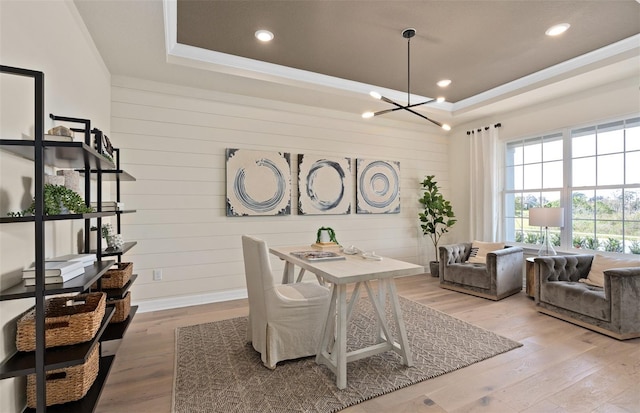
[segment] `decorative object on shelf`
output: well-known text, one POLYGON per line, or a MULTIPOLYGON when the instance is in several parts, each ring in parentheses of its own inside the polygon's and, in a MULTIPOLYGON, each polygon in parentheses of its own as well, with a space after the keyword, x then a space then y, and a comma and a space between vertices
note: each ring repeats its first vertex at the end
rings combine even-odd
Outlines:
POLYGON ((226 149, 226 212, 227 216, 246 216, 289 215, 291 211, 291 170, 290 153, 259 151, 240 149, 226 149))
POLYGON ((57 175, 63 177, 63 185, 67 188, 75 192, 80 193, 80 173, 77 171, 69 169, 65 169, 63 170, 58 170, 57 175))
POLYGON ((121 249, 124 244, 123 238, 121 234, 116 234, 113 227, 110 223, 106 223, 102 225, 101 233, 103 238, 105 238, 107 242, 107 250, 116 250, 121 249))
POLYGON ((330 157, 314 155, 307 155, 299 154, 298 159, 298 184, 299 192, 298 207, 299 213, 303 215, 320 214, 349 214, 351 210, 351 203, 353 187, 353 179, 351 173, 351 158, 330 157))
POLYGON ((107 250, 117 250, 121 249, 124 244, 124 242, 123 238, 121 234, 113 234, 107 238, 107 243, 108 247, 107 250))
POLYGON ((47 133, 49 135, 58 136, 73 137, 73 133, 72 130, 64 126, 57 126, 48 130, 47 133))
POLYGON ((442 235, 448 232, 449 228, 453 226, 457 221, 454 214, 450 201, 444 199, 443 195, 441 194, 434 175, 428 175, 421 183, 423 194, 419 201, 423 208, 423 212, 419 212, 419 217, 421 224, 423 235, 428 235, 434 245, 435 255, 435 261, 430 261, 430 272, 432 276, 438 276, 439 270, 438 243, 442 235))
POLYGON ((410 81, 410 39, 415 36, 416 32, 415 28, 408 28, 402 31, 402 36, 407 39, 407 104, 404 106, 374 91, 370 92, 371 96, 377 99, 382 100, 397 107, 375 112, 366 112, 361 115, 365 119, 399 110, 405 110, 441 127, 443 129, 447 131, 452 128, 447 124, 443 124, 413 110, 412 108, 430 103, 436 101, 440 102, 440 99, 432 99, 419 103, 411 104, 410 81))
POLYGON ((357 159, 356 163, 357 183, 357 207, 356 212, 360 214, 400 213, 400 163, 396 161, 390 161, 357 159))
POLYGON ((551 241, 549 238, 548 227, 564 227, 564 209, 561 207, 545 208, 541 207, 539 208, 529 208, 529 225, 532 226, 544 227, 545 231, 543 241, 538 253, 538 256, 551 256, 556 255, 556 251, 554 249, 551 241))
MULTIPOLYGON (((100 365, 99 360, 99 346, 95 346, 85 363, 70 367, 48 371, 46 377, 46 405, 49 406, 66 403, 82 399, 87 393, 93 384, 98 375, 100 365)), ((36 374, 27 375, 27 406, 32 409, 36 409, 36 374)))
POLYGON ((44 183, 47 184, 53 185, 64 186, 65 181, 63 176, 45 174, 44 177, 44 183))
MULTIPOLYGON (((44 201, 44 215, 56 215, 73 213, 78 214, 94 212, 93 209, 87 206, 83 198, 77 193, 63 186, 57 185, 45 184, 43 189, 44 201)), ((17 213, 9 212, 8 215, 14 217, 33 215, 35 214, 35 198, 30 207, 17 213)))
POLYGON ((95 134, 94 142, 94 146, 97 151, 103 156, 113 163, 114 160, 113 155, 114 149, 108 137, 100 130, 96 128, 91 129, 91 133, 95 134))
MULTIPOLYGON (((47 348, 82 343, 92 339, 100 326, 105 312, 106 294, 99 292, 70 296, 64 296, 47 299, 45 303, 45 340, 47 348)), ((32 351, 36 350, 35 329, 35 306, 20 316, 17 322, 16 345, 18 351, 32 351)))

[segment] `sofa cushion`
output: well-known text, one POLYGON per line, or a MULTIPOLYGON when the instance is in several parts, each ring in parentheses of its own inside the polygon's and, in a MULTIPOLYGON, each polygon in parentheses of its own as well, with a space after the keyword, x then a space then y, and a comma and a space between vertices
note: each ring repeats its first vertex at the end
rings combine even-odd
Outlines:
POLYGON ((603 289, 581 283, 568 281, 549 281, 541 284, 540 296, 540 301, 581 314, 604 321, 611 321, 611 308, 610 304, 607 300, 603 289))
POLYGON ((471 286, 488 290, 491 288, 491 279, 490 275, 487 271, 487 266, 483 264, 471 263, 465 263, 463 264, 449 264, 443 276, 443 280, 449 282, 466 286, 471 286))
POLYGON ((640 257, 616 257, 606 256, 599 254, 595 254, 592 262, 590 271, 587 277, 579 280, 579 281, 593 286, 604 287, 604 270, 616 268, 635 267, 640 267, 640 257))
POLYGON ((474 256, 469 258, 467 262, 471 263, 486 264, 486 255, 491 252, 505 248, 505 243, 495 242, 488 242, 476 241, 474 240, 472 244, 472 250, 477 247, 477 252, 474 256))

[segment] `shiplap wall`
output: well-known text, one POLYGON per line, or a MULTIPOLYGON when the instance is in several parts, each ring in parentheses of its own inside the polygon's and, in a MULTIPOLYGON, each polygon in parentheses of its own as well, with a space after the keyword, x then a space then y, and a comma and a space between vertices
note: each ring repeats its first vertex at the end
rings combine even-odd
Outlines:
MULTIPOLYGON (((426 174, 436 174, 446 195, 448 188, 448 139, 430 124, 378 118, 366 122, 357 114, 318 109, 272 101, 128 78, 113 77, 111 138, 115 146, 120 147, 122 166, 137 178, 136 182, 124 183, 122 191, 126 209, 135 208, 138 213, 122 215, 124 240, 137 240, 139 244, 124 257, 131 260, 139 277, 133 288, 132 300, 141 306, 140 311, 225 298, 245 288, 241 244, 241 234, 252 234, 264 239, 271 245, 309 245, 315 241, 316 230, 322 226, 331 226, 336 232, 338 241, 383 255, 425 265, 433 256, 431 244, 420 232, 417 200, 421 193, 419 183, 426 174), (399 161, 401 170, 401 212, 397 214, 355 214, 355 191, 350 215, 309 216, 297 214, 297 154, 306 154, 352 157, 352 173, 355 178, 355 158, 399 161), (292 153, 292 214, 288 216, 258 217, 226 217, 225 148, 241 148, 292 153), (153 281, 153 269, 162 269, 162 281, 153 281)), ((274 272, 279 273, 283 264, 273 258, 274 272)))

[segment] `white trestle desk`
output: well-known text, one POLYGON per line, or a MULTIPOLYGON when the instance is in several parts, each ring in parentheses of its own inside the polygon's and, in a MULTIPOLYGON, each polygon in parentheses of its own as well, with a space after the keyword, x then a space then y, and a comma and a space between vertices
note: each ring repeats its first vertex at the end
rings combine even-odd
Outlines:
POLYGON ((327 366, 336 376, 337 388, 345 389, 347 384, 346 374, 347 362, 371 356, 383 352, 393 350, 401 356, 404 364, 411 367, 413 363, 395 284, 394 277, 419 274, 423 273, 425 267, 384 257, 381 261, 365 259, 360 255, 345 255, 346 260, 324 261, 310 261, 290 255, 295 251, 313 250, 309 247, 293 246, 270 248, 270 252, 285 261, 283 283, 294 283, 295 266, 300 267, 301 276, 307 270, 331 285, 331 301, 316 357, 316 362, 327 366), (368 347, 347 352, 347 326, 363 286, 369 296, 378 321, 378 343, 368 347), (389 332, 389 321, 395 323, 398 333, 397 342, 389 332), (387 320, 385 312, 388 293, 392 316, 392 320, 387 320), (347 301, 347 284, 355 283, 351 297, 347 301), (376 293, 370 283, 375 280, 379 281, 376 293))

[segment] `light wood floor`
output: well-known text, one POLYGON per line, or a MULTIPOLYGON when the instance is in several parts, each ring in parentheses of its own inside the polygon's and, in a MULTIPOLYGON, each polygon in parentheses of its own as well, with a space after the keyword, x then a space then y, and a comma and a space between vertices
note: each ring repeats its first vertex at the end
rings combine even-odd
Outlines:
MULTIPOLYGON (((436 278, 426 275, 397 279, 398 292, 403 296, 520 342, 525 346, 462 369, 362 403, 342 411, 348 413, 394 412, 398 413, 443 412, 597 412, 601 413, 640 412, 640 339, 619 341, 536 312, 533 301, 523 293, 495 302, 439 288, 436 278)), ((230 302, 202 305, 185 308, 138 314, 117 350, 117 356, 96 413, 130 412, 141 413, 167 413, 171 411, 175 334, 176 327, 248 315, 247 300, 237 300, 230 302)))

